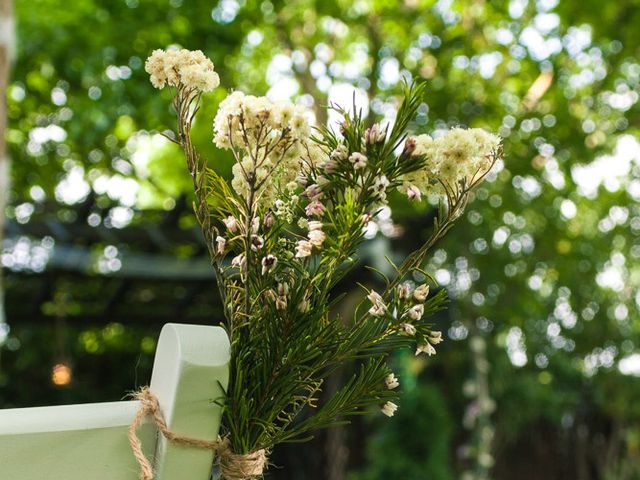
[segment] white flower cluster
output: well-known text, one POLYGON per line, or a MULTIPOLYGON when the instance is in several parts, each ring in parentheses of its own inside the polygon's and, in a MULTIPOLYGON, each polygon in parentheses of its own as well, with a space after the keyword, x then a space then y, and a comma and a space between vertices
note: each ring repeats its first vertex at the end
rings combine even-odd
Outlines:
POLYGON ((250 189, 248 175, 255 179, 255 184, 262 185, 259 195, 261 202, 267 204, 273 202, 284 187, 289 185, 297 179, 302 167, 302 158, 307 157, 312 161, 322 155, 318 148, 309 145, 310 128, 304 107, 294 106, 290 101, 272 102, 265 97, 257 97, 236 90, 226 98, 220 105, 213 124, 214 134, 214 142, 218 148, 244 152, 242 160, 234 165, 232 186, 239 194, 246 196, 250 189))
POLYGON ((288 101, 271 102, 268 98, 246 95, 240 91, 235 91, 221 102, 214 121, 214 143, 220 148, 230 148, 232 144, 237 147, 242 146, 249 142, 255 142, 258 132, 252 131, 263 127, 263 134, 267 128, 273 132, 272 137, 277 133, 287 132, 290 136, 296 139, 305 139, 309 136, 310 130, 304 107, 297 106, 288 101))
MULTIPOLYGON (((424 304, 429 294, 429 285, 423 284, 414 289, 412 283, 406 282, 401 284, 397 288, 397 298, 399 302, 397 309, 395 307, 393 316, 396 317, 396 309, 401 312, 399 317, 401 321, 396 327, 399 335, 410 337, 414 337, 418 334, 418 342, 416 354, 425 353, 430 356, 436 353, 434 346, 442 341, 442 333, 438 331, 429 332, 427 336, 419 332, 413 323, 419 320, 423 317, 425 311, 424 304)), ((367 296, 372 305, 368 312, 371 316, 381 317, 386 315, 389 310, 381 295, 372 289, 367 296)))
POLYGON ((426 164, 424 168, 406 175, 403 179, 403 184, 398 188, 408 195, 410 199, 420 200, 422 194, 435 193, 441 193, 442 189, 440 181, 452 187, 456 186, 459 182, 465 179, 469 180, 484 173, 491 167, 493 160, 493 155, 498 151, 501 141, 500 137, 478 128, 470 129, 454 128, 444 135, 435 139, 428 135, 420 135, 414 138, 416 147, 412 154, 426 157, 426 164))
POLYGON ((184 49, 178 50, 165 50, 158 49, 153 51, 150 57, 146 60, 145 67, 146 72, 150 74, 150 80, 154 87, 161 89, 167 84, 176 87, 184 87, 188 89, 194 89, 200 92, 210 92, 219 85, 219 76, 214 70, 214 63, 199 50, 193 51, 184 49))

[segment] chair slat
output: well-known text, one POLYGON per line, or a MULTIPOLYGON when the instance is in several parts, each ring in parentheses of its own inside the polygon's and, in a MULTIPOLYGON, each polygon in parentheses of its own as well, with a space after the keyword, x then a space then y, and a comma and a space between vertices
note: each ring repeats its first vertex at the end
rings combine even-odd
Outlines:
MULTIPOLYGON (((137 480, 138 468, 128 443, 127 430, 138 408, 138 401, 104 403, 0 410, 0 478, 22 480, 62 479, 67 480, 137 480)), ((217 437, 220 420, 220 408, 212 402, 221 396, 228 383, 229 341, 223 329, 215 327, 175 324, 166 324, 162 330, 156 354, 151 384, 151 389, 158 397, 169 428, 182 434, 211 441, 217 437)), ((187 478, 191 480, 208 480, 214 452, 167 444, 164 439, 159 439, 155 427, 146 421, 138 432, 146 454, 153 457, 158 480, 164 479, 187 478)))

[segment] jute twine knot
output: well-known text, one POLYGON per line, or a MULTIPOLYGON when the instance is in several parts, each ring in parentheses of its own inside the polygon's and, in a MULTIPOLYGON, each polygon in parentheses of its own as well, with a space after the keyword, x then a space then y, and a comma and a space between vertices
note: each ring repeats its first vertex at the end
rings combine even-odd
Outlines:
POLYGON ((216 453, 218 465, 224 479, 229 480, 245 480, 257 477, 263 474, 267 461, 266 451, 262 449, 248 454, 237 454, 232 451, 229 440, 226 438, 210 441, 184 436, 171 431, 167 426, 161 413, 158 398, 152 393, 148 387, 143 387, 132 396, 140 402, 140 406, 128 430, 128 437, 134 455, 140 467, 140 480, 153 480, 153 467, 144 454, 141 442, 137 435, 137 431, 146 415, 151 416, 155 425, 165 438, 171 442, 176 444, 212 450, 216 453))

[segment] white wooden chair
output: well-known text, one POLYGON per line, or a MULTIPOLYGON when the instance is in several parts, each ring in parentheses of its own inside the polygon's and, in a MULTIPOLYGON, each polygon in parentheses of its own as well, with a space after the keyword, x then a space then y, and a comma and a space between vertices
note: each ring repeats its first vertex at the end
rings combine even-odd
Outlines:
MULTIPOLYGON (((126 433, 139 407, 138 401, 117 402, 0 410, 0 480, 137 480, 139 468, 133 456, 126 433)), ((159 400, 162 412, 169 428, 176 433, 206 440, 213 440, 217 438, 221 415, 220 408, 214 401, 221 398, 228 381, 230 350, 229 339, 221 327, 168 324, 162 329, 156 353, 150 387, 159 400)), ((157 479, 209 480, 213 459, 213 451, 170 444, 158 433, 150 420, 139 429, 138 435, 146 450, 147 458, 152 458, 157 479)))

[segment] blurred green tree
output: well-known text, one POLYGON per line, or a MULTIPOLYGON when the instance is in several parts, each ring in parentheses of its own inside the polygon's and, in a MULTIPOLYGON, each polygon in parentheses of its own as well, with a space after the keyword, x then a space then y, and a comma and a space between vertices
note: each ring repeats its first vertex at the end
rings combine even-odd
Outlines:
MULTIPOLYGON (((10 126, 7 137, 14 161, 10 216, 16 217, 16 208, 52 199, 72 205, 88 194, 129 207, 172 209, 176 197, 190 190, 178 152, 146 131, 167 129, 174 123, 166 101, 151 90, 142 66, 151 49, 173 45, 202 49, 215 61, 224 86, 277 96, 292 96, 316 110, 319 122, 328 121, 317 107, 335 101, 371 101, 370 121, 392 121, 399 81, 411 75, 427 78, 431 89, 415 125, 417 132, 431 132, 450 125, 480 126, 497 131, 505 138, 505 162, 480 192, 453 234, 433 255, 428 267, 453 298, 447 317, 437 319, 450 337, 431 367, 442 373, 437 386, 454 405, 450 418, 464 418, 469 435, 456 423, 455 446, 447 462, 467 478, 536 478, 635 478, 640 450, 640 411, 628 400, 639 395, 638 374, 640 258, 639 60, 640 7, 632 0, 614 2, 538 0, 484 1, 406 0, 402 2, 329 0, 184 2, 180 0, 79 0, 63 7, 59 0, 34 0, 15 4, 18 21, 18 61, 8 93, 10 126), (130 179, 127 189, 106 187, 130 179), (535 462, 538 471, 522 468, 535 462)), ((407 250, 429 226, 429 208, 414 208, 398 195, 392 206, 392 219, 412 234, 393 238, 392 221, 380 222, 376 246, 392 256, 407 250)), ((224 92, 220 88, 206 103, 197 126, 198 139, 217 168, 228 173, 230 160, 210 146, 210 118, 224 92)), ((363 478, 388 471, 375 439, 363 478)), ((386 438, 402 441, 401 422, 385 426, 386 438)), ((402 407, 412 411, 419 401, 411 393, 402 407)))

